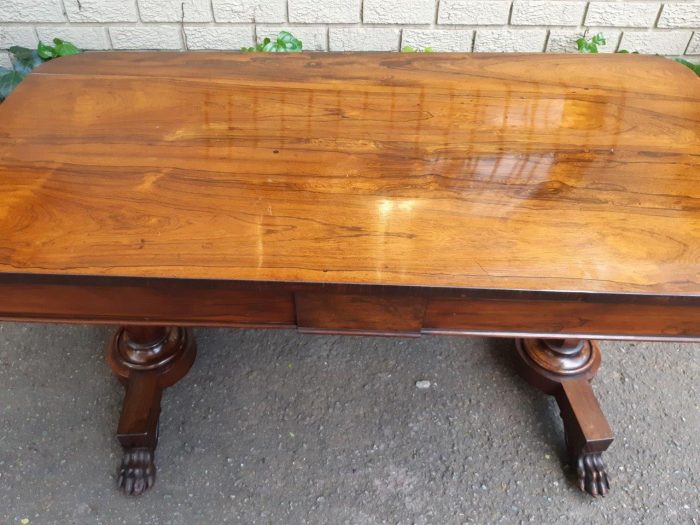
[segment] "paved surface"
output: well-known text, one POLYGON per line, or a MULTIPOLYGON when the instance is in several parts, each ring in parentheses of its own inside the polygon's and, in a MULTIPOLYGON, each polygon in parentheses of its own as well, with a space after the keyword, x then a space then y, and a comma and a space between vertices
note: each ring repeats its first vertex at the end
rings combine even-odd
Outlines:
POLYGON ((700 345, 603 343, 604 365, 594 385, 618 438, 606 456, 613 475, 613 494, 599 501, 578 492, 570 473, 562 471, 563 440, 554 402, 527 387, 514 373, 510 341, 438 337, 409 340, 355 337, 300 336, 292 332, 219 330, 198 330, 199 356, 188 377, 166 392, 163 405, 156 488, 139 499, 124 498, 115 489, 114 475, 121 454, 114 435, 123 390, 104 364, 101 353, 112 330, 98 327, 0 324, 0 524, 217 524, 222 523, 281 524, 624 523, 700 523, 700 345), (428 390, 415 387, 421 379, 432 382, 428 390))

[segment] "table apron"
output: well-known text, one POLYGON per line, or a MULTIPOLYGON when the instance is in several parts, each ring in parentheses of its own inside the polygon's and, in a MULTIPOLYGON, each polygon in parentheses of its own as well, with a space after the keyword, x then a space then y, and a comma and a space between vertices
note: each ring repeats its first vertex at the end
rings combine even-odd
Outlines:
POLYGON ((700 299, 676 300, 660 297, 617 297, 561 293, 538 293, 494 291, 462 291, 453 289, 282 283, 242 283, 156 279, 121 282, 117 279, 90 279, 83 284, 36 279, 32 282, 0 280, 0 319, 8 321, 91 323, 108 324, 167 324, 187 326, 208 326, 297 328, 304 332, 417 336, 424 334, 555 337, 689 341, 700 341, 700 299))

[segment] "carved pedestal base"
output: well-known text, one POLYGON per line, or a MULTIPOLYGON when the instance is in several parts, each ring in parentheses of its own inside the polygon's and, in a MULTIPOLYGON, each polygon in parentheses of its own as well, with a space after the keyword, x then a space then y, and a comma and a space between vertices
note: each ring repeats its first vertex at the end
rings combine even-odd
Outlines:
POLYGON ((520 339, 515 341, 519 357, 520 372, 529 383, 544 392, 556 398, 564 425, 567 447, 570 460, 578 475, 580 489, 594 496, 605 496, 609 490, 609 477, 601 455, 613 441, 612 432, 591 387, 590 383, 600 365, 600 351, 595 342, 569 339, 563 340, 520 339))
POLYGON ((139 495, 155 483, 154 454, 158 437, 158 423, 162 390, 174 384, 184 376, 194 362, 196 347, 191 333, 188 329, 173 327, 144 327, 132 326, 119 329, 107 350, 107 362, 126 388, 125 396, 117 433, 118 439, 124 450, 124 455, 118 474, 118 485, 126 494, 139 495))

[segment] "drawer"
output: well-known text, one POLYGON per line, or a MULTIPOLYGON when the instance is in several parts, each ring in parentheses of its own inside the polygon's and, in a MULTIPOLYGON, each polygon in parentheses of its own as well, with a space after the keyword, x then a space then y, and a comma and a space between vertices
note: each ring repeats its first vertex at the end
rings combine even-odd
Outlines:
POLYGON ((425 306, 425 299, 421 297, 403 296, 389 296, 362 294, 297 293, 295 299, 298 330, 303 332, 322 333, 351 333, 362 334, 419 336, 421 331, 425 306))

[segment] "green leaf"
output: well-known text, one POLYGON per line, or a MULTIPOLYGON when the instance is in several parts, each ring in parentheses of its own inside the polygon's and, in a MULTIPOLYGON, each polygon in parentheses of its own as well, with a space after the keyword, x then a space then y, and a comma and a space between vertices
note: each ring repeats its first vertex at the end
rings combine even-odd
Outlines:
POLYGON ((271 52, 276 51, 276 43, 271 42, 269 38, 266 38, 263 42, 262 48, 261 50, 265 52, 271 52))
POLYGON ((301 41, 288 32, 282 30, 273 42, 269 37, 264 38, 262 42, 258 43, 255 47, 245 47, 241 48, 241 51, 246 52, 298 52, 302 50, 303 45, 301 41))
POLYGON ((278 52, 298 52, 302 50, 302 42, 296 38, 290 33, 285 31, 283 31, 278 34, 276 42, 278 52))
POLYGON ((606 40, 602 33, 598 33, 588 40, 585 35, 576 40, 577 50, 582 53, 599 53, 598 46, 606 44, 606 40))
POLYGON ((269 42, 264 47, 264 51, 275 52, 297 52, 302 50, 302 42, 296 38, 290 33, 286 31, 281 31, 274 42, 269 42))
POLYGON ((55 56, 61 57, 79 54, 82 51, 70 42, 64 41, 55 37, 54 41, 55 47, 55 56))
POLYGON ((289 32, 285 31, 280 31, 277 37, 278 42, 291 43, 293 43, 298 40, 289 32))
POLYGON ((1 75, 0 77, 0 100, 4 100, 16 87, 26 76, 23 72, 12 70, 1 75))
POLYGON ((418 53, 422 52, 427 53, 433 52, 433 48, 431 47, 419 48, 411 46, 405 46, 401 48, 401 52, 412 53, 418 53))
POLYGON ((25 74, 30 72, 36 66, 44 62, 44 61, 38 54, 36 50, 34 50, 18 46, 14 46, 8 49, 12 56, 13 62, 15 69, 25 74))
POLYGON ((49 60, 57 56, 56 50, 54 47, 47 45, 40 41, 37 48, 37 52, 38 56, 44 60, 49 60))
POLYGON ((576 40, 577 50, 582 53, 590 53, 590 45, 584 37, 582 37, 576 40))
POLYGON ((33 57, 34 50, 20 46, 13 46, 9 48, 9 52, 13 55, 16 60, 21 61, 28 61, 33 57))
POLYGON ((603 35, 604 34, 598 33, 592 37, 591 42, 597 46, 600 45, 604 45, 606 44, 606 40, 603 35))

